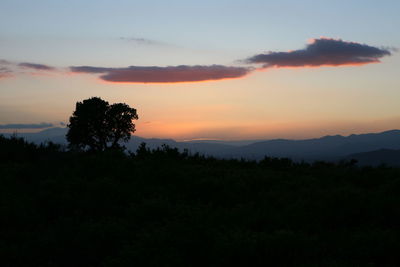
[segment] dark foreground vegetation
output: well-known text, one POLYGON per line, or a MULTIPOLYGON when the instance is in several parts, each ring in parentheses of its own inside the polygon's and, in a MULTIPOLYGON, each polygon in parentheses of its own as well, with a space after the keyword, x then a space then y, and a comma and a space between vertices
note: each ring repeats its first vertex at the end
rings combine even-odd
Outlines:
POLYGON ((85 153, 64 152, 59 146, 52 144, 37 146, 16 138, 8 139, 0 137, 0 266, 63 266, 67 267, 122 266, 368 266, 399 266, 400 214, 400 169, 383 167, 373 168, 359 168, 350 163, 335 164, 323 163, 308 164, 294 163, 286 159, 266 159, 260 162, 221 160, 183 153, 166 147, 151 152, 142 146, 135 155, 126 155, 121 152, 85 153))

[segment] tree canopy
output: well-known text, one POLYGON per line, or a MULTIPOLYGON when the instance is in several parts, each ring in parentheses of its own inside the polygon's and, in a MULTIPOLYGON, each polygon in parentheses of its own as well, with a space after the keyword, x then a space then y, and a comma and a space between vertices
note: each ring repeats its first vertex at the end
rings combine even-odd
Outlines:
POLYGON ((132 121, 139 119, 136 110, 124 103, 120 103, 110 104, 106 101, 98 97, 93 97, 76 103, 76 108, 69 120, 67 138, 70 147, 81 150, 102 151, 109 149, 124 149, 120 142, 125 142, 129 141, 131 134, 135 132, 135 125, 132 121))

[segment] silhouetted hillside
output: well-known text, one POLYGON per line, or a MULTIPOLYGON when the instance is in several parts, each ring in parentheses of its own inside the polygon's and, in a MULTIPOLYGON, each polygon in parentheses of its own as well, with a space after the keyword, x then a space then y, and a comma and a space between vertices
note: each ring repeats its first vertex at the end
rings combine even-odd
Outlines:
MULTIPOLYGON (((296 160, 300 160, 310 161, 321 160, 336 161, 347 157, 348 155, 382 149, 400 149, 400 130, 393 130, 379 133, 352 135, 346 137, 338 135, 304 140, 291 140, 281 139, 264 141, 260 141, 248 144, 251 141, 243 141, 244 143, 237 141, 210 141, 210 144, 205 140, 199 141, 181 142, 177 142, 171 139, 147 139, 136 136, 132 136, 131 140, 126 145, 127 149, 135 152, 141 143, 145 142, 149 148, 154 149, 164 144, 177 148, 181 151, 187 149, 193 153, 199 153, 220 158, 240 158, 261 160, 264 156, 277 157, 287 157, 296 160)), ((41 132, 28 134, 18 134, 23 137, 32 142, 39 143, 49 140, 58 143, 65 144, 65 134, 68 129, 62 128, 53 128, 41 132)))
POLYGON ((334 163, 317 162, 313 164, 295 163, 288 159, 266 158, 259 162, 239 160, 223 160, 180 152, 166 146, 152 151, 143 146, 134 154, 128 155, 118 151, 108 151, 101 153, 87 153, 66 152, 54 144, 38 146, 18 138, 7 139, 0 136, 0 244, 1 266, 97 267, 106 266, 251 266, 398 266, 400 259, 398 251, 400 187, 400 169, 382 167, 378 168, 358 168, 351 162, 334 163))
POLYGON ((400 150, 379 149, 381 150, 377 150, 368 152, 353 154, 345 158, 345 160, 349 160, 353 159, 357 160, 358 164, 362 166, 377 166, 383 164, 385 164, 391 166, 400 166, 400 150))

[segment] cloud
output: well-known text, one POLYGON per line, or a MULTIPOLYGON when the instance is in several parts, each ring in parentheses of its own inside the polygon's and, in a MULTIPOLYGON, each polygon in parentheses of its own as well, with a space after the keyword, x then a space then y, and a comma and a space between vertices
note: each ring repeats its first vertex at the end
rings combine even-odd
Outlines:
POLYGON ((198 65, 193 66, 183 65, 179 66, 169 66, 165 67, 151 66, 132 66, 125 68, 108 68, 85 66, 70 67, 72 72, 81 73, 96 73, 103 74, 99 77, 104 81, 113 82, 144 83, 168 83, 191 82, 208 81, 245 77, 253 68, 241 67, 235 67, 219 65, 210 65, 206 66, 198 65))
POLYGON ((19 63, 18 66, 24 68, 28 68, 37 70, 50 71, 55 70, 55 68, 47 65, 42 64, 38 64, 34 63, 22 62, 24 63, 19 63))
POLYGON ((391 55, 391 53, 388 49, 380 48, 354 42, 349 42, 338 39, 322 38, 320 39, 314 39, 303 49, 286 52, 271 52, 264 54, 259 54, 244 60, 248 63, 258 63, 263 64, 263 68, 278 67, 308 67, 331 66, 354 65, 360 65, 380 62, 379 58, 391 55))
POLYGON ((47 128, 55 126, 54 125, 50 123, 42 123, 38 124, 0 124, 0 129, 40 129, 47 128))
POLYGON ((12 63, 6 60, 2 59, 0 59, 0 65, 8 65, 12 64, 12 63))
POLYGON ((12 77, 13 75, 9 73, 4 73, 0 72, 0 80, 6 78, 12 77))
POLYGON ((131 37, 121 37, 118 39, 125 41, 133 43, 139 45, 152 45, 152 46, 156 45, 160 45, 165 46, 163 45, 168 45, 168 44, 158 41, 150 39, 143 38, 131 37))
POLYGON ((7 78, 14 77, 20 74, 37 75, 39 71, 40 72, 45 71, 57 71, 57 69, 51 66, 47 65, 34 63, 24 62, 14 62, 2 59, 0 59, 0 80, 7 78))
POLYGON ((95 67, 89 66, 88 66, 74 66, 70 67, 70 69, 72 72, 81 73, 104 73, 109 72, 117 69, 115 68, 95 67))
POLYGON ((12 70, 8 69, 10 68, 4 67, 0 67, 0 79, 12 77, 13 76, 12 74, 12 70))
MULTIPOLYGON (((318 39, 313 39, 304 49, 294 50, 286 52, 271 52, 255 55, 239 62, 249 64, 261 64, 261 69, 274 67, 278 68, 289 67, 311 67, 330 66, 361 65, 380 62, 381 58, 397 51, 395 48, 385 47, 380 48, 354 42, 344 41, 340 39, 322 38, 318 39)), ((72 66, 68 68, 73 72, 78 73, 97 74, 101 80, 116 83, 170 83, 212 81, 237 78, 242 78, 257 69, 253 67, 237 66, 213 65, 181 65, 177 66, 132 66, 120 68, 99 67, 89 66, 72 66)), ((31 73, 30 70, 43 71, 64 71, 66 68, 56 68, 48 65, 26 62, 11 62, 0 58, 0 80, 4 78, 15 76, 19 74, 35 75, 39 73, 31 73)), ((143 38, 129 38, 121 37, 120 40, 131 41, 139 44, 148 45, 155 45, 163 43, 143 38)))
POLYGON ((13 76, 12 71, 9 67, 9 66, 11 63, 10 62, 6 60, 0 59, 0 79, 8 78, 13 76))

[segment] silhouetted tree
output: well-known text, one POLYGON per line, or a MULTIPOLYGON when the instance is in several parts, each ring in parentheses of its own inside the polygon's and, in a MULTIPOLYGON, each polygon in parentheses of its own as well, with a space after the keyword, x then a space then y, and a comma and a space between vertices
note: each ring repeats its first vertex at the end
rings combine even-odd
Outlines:
POLYGON ((121 141, 125 142, 129 141, 131 135, 135 130, 135 124, 131 121, 139 119, 136 110, 123 103, 117 103, 112 105, 98 97, 93 97, 76 103, 76 108, 69 120, 67 138, 70 148, 76 148, 82 150, 88 149, 92 151, 103 151, 109 148, 116 149, 120 149, 124 147, 120 145, 121 141))

